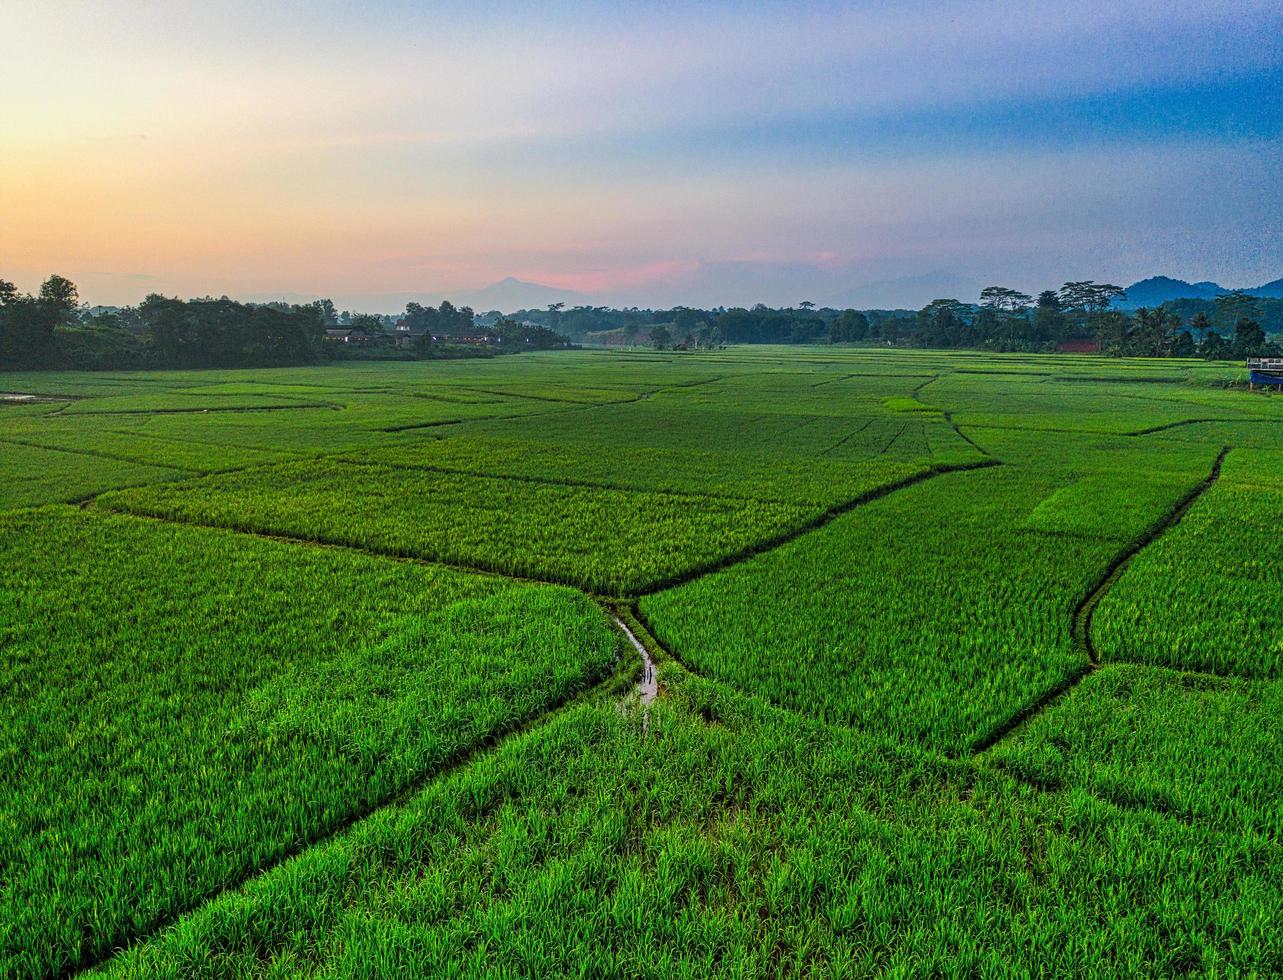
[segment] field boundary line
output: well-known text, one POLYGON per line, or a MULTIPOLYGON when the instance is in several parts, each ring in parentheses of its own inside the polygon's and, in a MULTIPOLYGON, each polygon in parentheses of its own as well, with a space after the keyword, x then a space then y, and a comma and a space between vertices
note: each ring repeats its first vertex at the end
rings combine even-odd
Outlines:
POLYGON ((580 401, 568 398, 558 398, 547 395, 537 395, 498 391, 493 389, 471 386, 457 386, 458 390, 482 394, 494 395, 507 399, 511 398, 579 407, 594 407, 603 405, 626 404, 635 400, 637 393, 629 393, 627 397, 605 401, 580 401))
MULTIPOLYGON (((742 562, 788 543, 800 536, 823 526, 855 508, 934 477, 1003 465, 1000 460, 990 458, 968 463, 933 466, 904 478, 876 487, 842 503, 820 510, 816 515, 777 535, 751 544, 737 551, 694 567, 684 572, 643 585, 635 591, 612 593, 612 598, 623 602, 666 590, 742 562)), ((145 511, 99 504, 98 499, 105 494, 130 487, 117 487, 91 494, 70 503, 112 514, 178 525, 225 531, 293 544, 341 549, 373 557, 440 567, 475 574, 482 574, 526 584, 538 584, 572 588, 592 596, 606 594, 584 585, 564 579, 522 576, 492 566, 460 563, 400 552, 380 550, 346 542, 152 513, 145 511)), ((178 478, 158 483, 186 483, 227 472, 278 466, 290 461, 273 461, 207 474, 181 474, 178 478)), ((375 463, 356 463, 371 466, 382 465, 375 463)), ((759 498, 735 498, 755 501, 759 498)))
POLYGON ((988 468, 1003 465, 1001 460, 991 459, 959 464, 934 465, 915 474, 872 489, 830 508, 795 528, 750 546, 738 552, 661 581, 638 591, 634 599, 676 587, 707 575, 741 563, 759 555, 777 549, 810 532, 818 529, 858 507, 875 501, 894 492, 939 476, 988 468))
POLYGON ((880 456, 885 455, 907 430, 910 423, 906 421, 901 424, 899 429, 875 455, 880 456))
MULTIPOLYGON (((437 422, 415 423, 376 428, 372 430, 392 433, 473 422, 482 423, 561 414, 632 404, 646 400, 656 394, 666 391, 714 383, 724 378, 718 377, 659 386, 641 391, 627 398, 606 402, 570 402, 549 399, 529 398, 525 400, 558 406, 544 411, 534 411, 515 414, 453 419, 437 422)), ((507 394, 501 397, 520 399, 526 396, 507 394)), ((464 388, 466 390, 484 390, 464 388)))
POLYGON ((1124 433, 1124 435, 1132 437, 1142 436, 1189 425, 1209 423, 1262 423, 1271 422, 1279 425, 1279 419, 1263 418, 1191 418, 1162 424, 1124 433))
POLYGON ((856 435, 866 430, 878 416, 871 416, 860 426, 850 431, 835 443, 822 451, 816 455, 820 457, 826 456, 830 453, 839 448, 856 435))
MULTIPOLYGON (((431 772, 421 774, 382 798, 303 840, 292 843, 277 856, 229 880, 186 908, 162 917, 155 923, 131 938, 123 945, 90 960, 64 968, 59 975, 63 977, 78 976, 98 969, 120 954, 154 939, 181 920, 231 892, 237 891, 311 849, 326 844, 380 811, 403 805, 433 782, 448 777, 510 741, 521 737, 549 722, 555 715, 573 709, 621 686, 624 677, 632 683, 632 674, 623 675, 617 667, 611 674, 587 688, 572 692, 535 715, 515 721, 511 726, 500 729, 431 772)), ((626 639, 611 622, 611 629, 621 641, 626 639)))
MULTIPOLYGON (((358 545, 288 534, 216 524, 100 505, 97 498, 118 489, 135 489, 157 484, 145 483, 100 492, 62 505, 79 507, 97 514, 136 519, 181 527, 190 527, 263 539, 290 545, 344 551, 377 559, 446 569, 457 572, 504 580, 517 584, 565 588, 577 591, 597 600, 625 601, 625 596, 610 596, 564 580, 532 578, 476 565, 469 565, 414 555, 378 550, 358 545)), ((187 482, 183 480, 157 482, 187 482)))
MULTIPOLYGON (((435 473, 489 479, 518 481, 542 485, 607 490, 631 494, 658 494, 709 501, 732 499, 752 502, 785 504, 794 506, 819 505, 820 501, 804 501, 800 504, 794 499, 754 496, 732 493, 713 494, 690 490, 662 488, 658 489, 568 478, 545 477, 529 474, 512 474, 474 470, 438 465, 401 463, 369 459, 355 459, 343 453, 320 458, 346 465, 361 466, 378 466, 401 471, 435 473)), ((372 449, 389 448, 378 445, 372 449)), ((358 454, 366 450, 355 450, 358 454)))
MULTIPOLYGON (((1091 625, 1097 607, 1139 553, 1182 520, 1193 506, 1219 479, 1223 462, 1232 447, 1224 446, 1218 454, 1208 475, 1190 490, 1159 520, 1153 524, 1113 559, 1102 575, 1075 607, 1071 620, 1071 648, 1074 653, 1087 656, 1087 663, 974 743, 970 755, 979 755, 996 745, 1022 725, 1045 710, 1076 687, 1083 679, 1101 666, 1099 653, 1091 639, 1091 625)), ((1130 663, 1124 659, 1118 663, 1130 663)))
MULTIPOLYGON (((478 416, 469 418, 452 418, 443 420, 411 423, 379 427, 368 430, 389 433, 395 433, 469 423, 484 423, 541 417, 583 411, 601 407, 597 404, 572 403, 561 402, 555 403, 558 407, 548 408, 541 411, 522 412, 513 414, 478 416)), ((611 405, 621 405, 643 400, 645 394, 623 401, 605 403, 611 405)), ((546 402, 538 402, 543 405, 552 403, 546 402)))
POLYGON ((961 438, 978 452, 987 458, 993 459, 992 454, 981 446, 970 436, 966 434, 958 424, 954 421, 952 412, 945 411, 941 414, 957 434, 961 438))
POLYGON ((1033 718, 1042 713, 1068 694, 1090 674, 1096 670, 1098 666, 1093 660, 1080 665, 1033 701, 1027 704, 983 736, 973 742, 965 754, 972 756, 981 755, 1005 739, 1017 729, 1033 718))
MULTIPOLYGON (((993 455, 974 441, 974 439, 965 433, 954 419, 952 411, 940 409, 941 415, 959 437, 987 459, 994 459, 993 455)), ((922 390, 937 381, 941 380, 944 375, 938 374, 913 388, 911 398, 929 408, 933 407, 920 400, 919 395, 922 390)))
POLYGON ((195 475, 211 472, 207 470, 197 469, 190 466, 171 463, 155 463, 95 450, 48 445, 5 435, 0 437, 1 443, 54 452, 58 452, 122 462, 162 469, 176 470, 195 475))
MULTIPOLYGON (((83 418, 114 416, 163 415, 190 414, 230 414, 279 411, 318 410, 343 411, 347 407, 336 403, 315 402, 311 403, 300 402, 296 404, 284 405, 221 407, 186 407, 151 409, 127 409, 72 413, 64 417, 83 418)), ((63 413, 61 411, 41 416, 46 418, 63 413)))
POLYGON ((1114 561, 1094 587, 1075 609, 1072 634, 1075 647, 1086 653, 1093 665, 1099 665, 1100 659, 1091 637, 1091 625, 1097 606, 1137 555, 1150 544, 1180 522, 1200 497, 1216 483, 1220 476, 1223 463, 1231 448, 1225 445, 1219 452, 1207 476, 1184 495, 1168 513, 1128 546, 1114 561))

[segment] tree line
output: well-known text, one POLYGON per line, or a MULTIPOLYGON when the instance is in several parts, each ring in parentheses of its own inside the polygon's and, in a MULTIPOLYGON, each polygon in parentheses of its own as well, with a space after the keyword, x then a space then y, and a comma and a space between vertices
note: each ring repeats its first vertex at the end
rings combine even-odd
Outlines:
POLYGON ((1109 283, 1076 280, 1034 296, 1002 286, 985 287, 977 304, 939 298, 919 310, 817 309, 812 301, 778 309, 765 306, 701 309, 681 307, 653 310, 550 306, 547 311, 525 310, 519 315, 563 325, 580 340, 634 344, 643 339, 655 347, 715 347, 727 343, 813 344, 818 343, 857 343, 908 347, 985 349, 1003 352, 1099 349, 1105 355, 1128 356, 1231 358, 1279 354, 1279 346, 1268 339, 1266 330, 1283 331, 1283 300, 1255 298, 1238 291, 1210 300, 1175 300, 1156 307, 1126 311, 1117 307, 1126 290, 1109 283))
POLYGON ((1223 295, 1182 317, 1174 303, 1126 312, 1115 305, 1126 293, 1120 286, 1084 281, 1066 283, 1058 290, 1046 290, 1035 297, 1005 287, 991 286, 982 290, 979 304, 965 304, 949 299, 934 301, 915 314, 906 339, 912 345, 931 347, 967 347, 1011 351, 1040 351, 1080 342, 1096 345, 1102 354, 1120 356, 1229 358, 1275 354, 1279 346, 1269 341, 1260 321, 1262 308, 1272 303, 1237 292, 1223 295))
POLYGON ((624 309, 550 304, 546 310, 524 310, 508 317, 496 311, 479 315, 444 300, 437 308, 410 301, 401 316, 339 312, 328 298, 307 304, 243 303, 223 297, 182 300, 152 294, 136 307, 91 310, 81 305, 75 284, 55 274, 33 296, 0 279, 0 368, 110 369, 285 366, 338 358, 414 358, 489 354, 567 346, 569 339, 682 348, 761 343, 790 344, 832 343, 1028 352, 1091 348, 1115 356, 1235 358, 1283 353, 1266 334, 1283 329, 1283 301, 1230 293, 1211 300, 1178 300, 1129 312, 1116 306, 1125 290, 1109 283, 1069 282, 1034 296, 1001 286, 985 287, 977 304, 939 298, 919 310, 834 310, 804 300, 795 307, 624 309))
POLYGON ((567 339, 544 327, 503 318, 482 331, 476 330, 473 310, 443 301, 438 308, 409 302, 400 321, 407 330, 397 331, 398 317, 337 311, 329 299, 303 304, 239 302, 226 297, 183 300, 152 294, 136 307, 89 309, 80 303, 77 287, 68 279, 53 274, 34 295, 21 292, 10 282, 0 279, 0 369, 110 369, 267 367, 299 365, 349 357, 393 357, 401 359, 455 356, 477 356, 565 346, 567 339))

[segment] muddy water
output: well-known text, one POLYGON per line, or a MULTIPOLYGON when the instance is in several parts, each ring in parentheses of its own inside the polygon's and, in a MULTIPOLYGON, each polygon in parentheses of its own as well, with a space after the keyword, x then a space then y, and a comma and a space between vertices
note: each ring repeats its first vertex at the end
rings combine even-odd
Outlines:
POLYGON ((70 396, 61 397, 15 392, 0 392, 0 404, 58 403, 72 400, 70 396))
POLYGON ((615 621, 642 658, 643 662, 643 672, 637 686, 637 693, 641 703, 645 706, 650 704, 658 694, 658 684, 657 675, 654 663, 645 647, 622 620, 616 617, 615 621))

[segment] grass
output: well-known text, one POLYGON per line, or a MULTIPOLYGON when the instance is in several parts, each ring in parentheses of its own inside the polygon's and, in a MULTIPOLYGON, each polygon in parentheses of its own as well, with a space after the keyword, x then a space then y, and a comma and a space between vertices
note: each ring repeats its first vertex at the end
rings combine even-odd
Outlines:
POLYGON ((1094 672, 1064 698, 986 756, 992 762, 1040 785, 1083 786, 1120 805, 1145 807, 1236 833, 1247 828, 1275 841, 1283 840, 1283 756, 1278 737, 1278 719, 1283 716, 1283 683, 1183 674, 1165 669, 1127 665, 1109 665, 1094 672))
POLYGON ((360 547, 386 554, 417 557, 521 576, 550 579, 609 594, 625 594, 654 585, 793 529, 815 516, 816 509, 778 503, 544 484, 517 480, 320 461, 258 468, 177 485, 153 493, 125 492, 100 497, 102 506, 176 520, 286 535, 360 547))
POLYGON ((0 911, 0 974, 54 973, 99 956, 334 828, 504 731, 556 705, 610 671, 617 639, 594 604, 572 590, 527 586, 323 549, 306 549, 214 531, 48 508, 0 517, 0 633, 5 651, 0 719, 0 862, 8 871, 0 911))
POLYGON ((1283 608, 1277 599, 1283 590, 1283 570, 1273 549, 1283 515, 1282 467, 1279 453, 1240 450, 1229 453, 1221 479, 1196 502, 1180 523, 1132 562, 1093 616, 1093 636, 1102 658, 1258 678, 1277 678, 1283 670, 1283 608))
POLYGON ((607 453, 583 443, 534 441, 501 436, 466 436, 432 439, 360 451, 352 459, 395 466, 514 477, 633 490, 691 494, 832 507, 923 470, 925 466, 880 457, 854 462, 814 459, 773 458, 768 455, 707 450, 614 446, 607 453))
POLYGON ((45 448, 0 440, 0 456, 4 461, 4 479, 0 484, 0 510, 34 506, 50 503, 75 501, 113 488, 175 479, 187 475, 177 469, 85 455, 80 453, 45 448))
POLYGON ((651 712, 649 735, 611 703, 579 707, 506 744, 483 760, 211 904, 160 937, 111 962, 110 975, 620 975, 658 977, 773 975, 1169 975, 1182 972, 1273 973, 1283 967, 1279 850, 1254 837, 1226 838, 1145 813, 1120 810, 1077 790, 1050 796, 971 765, 888 751, 861 733, 819 726, 735 699, 702 682, 676 680, 651 712))
POLYGON ((1213 455, 1206 447, 1184 447, 1179 456, 1163 445, 1146 460, 1146 443, 1132 443, 1132 463, 1172 466, 1145 494, 1082 492, 1084 487, 1131 492, 1136 482, 1115 466, 1108 440, 1098 458, 1090 436, 1063 455, 1045 450, 982 471, 940 476, 864 506, 825 527, 741 565, 642 600, 641 608, 659 638, 692 668, 778 703, 831 722, 868 728, 898 739, 954 753, 964 752, 1044 693, 1070 680, 1087 666, 1087 653, 1072 641, 1073 612, 1124 546, 1157 522, 1204 475, 1213 455))
POLYGON ((0 389, 50 394, 59 401, 0 408, 7 506, 85 499, 85 504, 0 513, 0 867, 0 976, 55 976, 92 963, 117 976, 580 975, 693 976, 1227 976, 1283 974, 1278 797, 1283 622, 1277 613, 1283 399, 1232 387, 1241 364, 819 347, 676 352, 564 352, 438 363, 356 363, 274 370, 9 374, 0 389), (637 668, 601 606, 629 621, 659 662, 659 697, 647 706, 628 693, 637 668), (1226 446, 1220 477, 1173 522, 1226 446))

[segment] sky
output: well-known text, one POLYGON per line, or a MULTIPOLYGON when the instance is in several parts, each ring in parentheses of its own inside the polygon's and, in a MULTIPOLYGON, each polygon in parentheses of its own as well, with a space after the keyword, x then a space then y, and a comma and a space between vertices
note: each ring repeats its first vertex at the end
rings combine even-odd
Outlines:
POLYGON ((409 300, 460 297, 509 276, 570 291, 585 302, 648 306, 824 303, 860 295, 995 283, 1031 291, 1084 277, 1123 284, 1154 274, 1247 287, 1283 276, 1283 4, 1275 0, 1062 0, 803 3, 579 3, 219 2, 2 0, 7 46, 0 63, 0 277, 32 290, 51 272, 71 277, 89 303, 133 304, 149 293, 333 299, 343 308, 393 311, 409 300))

